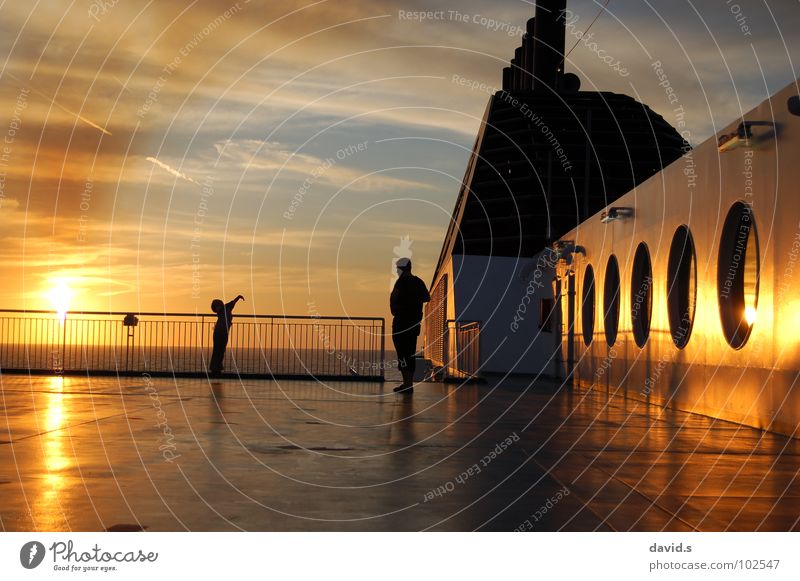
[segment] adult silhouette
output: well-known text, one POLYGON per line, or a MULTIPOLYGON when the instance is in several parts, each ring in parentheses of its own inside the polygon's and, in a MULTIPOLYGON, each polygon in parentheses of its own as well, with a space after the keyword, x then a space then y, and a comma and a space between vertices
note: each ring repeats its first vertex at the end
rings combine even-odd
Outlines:
POLYGON ((398 277, 390 296, 390 308, 393 316, 392 327, 392 337, 397 355, 399 367, 403 380, 402 384, 394 389, 396 393, 412 393, 415 364, 416 342, 420 332, 423 313, 423 304, 430 301, 430 295, 424 282, 413 274, 411 260, 407 258, 399 258, 396 263, 398 277))

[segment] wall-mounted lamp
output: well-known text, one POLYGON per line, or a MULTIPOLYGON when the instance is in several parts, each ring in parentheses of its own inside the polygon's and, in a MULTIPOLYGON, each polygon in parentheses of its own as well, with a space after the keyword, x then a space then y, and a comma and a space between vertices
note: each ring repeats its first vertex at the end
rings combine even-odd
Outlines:
POLYGON ((574 241, 570 240, 561 240, 556 242, 552 245, 555 252, 557 261, 563 261, 568 266, 572 264, 574 254, 581 254, 586 257, 586 251, 584 247, 579 245, 576 245, 574 241))
POLYGON ((722 136, 718 140, 718 149, 720 153, 722 153, 741 147, 749 147, 752 134, 749 124, 742 122, 738 127, 736 131, 722 136))
MULTIPOLYGON (((755 139, 752 131, 752 127, 757 126, 766 126, 775 127, 774 123, 766 121, 746 121, 739 124, 734 132, 721 136, 718 140, 718 152, 724 153, 740 147, 753 147, 755 139)), ((761 141, 769 137, 770 131, 766 134, 762 134, 758 140, 761 141)))
POLYGON ((574 248, 575 244, 574 240, 557 240, 552 245, 553 249, 558 253, 566 248, 574 248))
POLYGON ((601 222, 605 224, 620 219, 632 217, 634 213, 634 209, 629 207, 612 207, 601 213, 601 222))

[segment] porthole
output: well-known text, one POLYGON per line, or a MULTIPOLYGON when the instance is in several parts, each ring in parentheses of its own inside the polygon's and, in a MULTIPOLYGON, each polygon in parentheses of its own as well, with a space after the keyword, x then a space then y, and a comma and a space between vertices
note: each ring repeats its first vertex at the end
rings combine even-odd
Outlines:
POLYGON ((616 341, 619 323, 620 305, 620 276, 618 262, 613 254, 609 259, 607 264, 605 276, 603 293, 604 315, 604 324, 606 340, 609 346, 613 346, 616 341))
POLYGON ((583 338, 586 345, 590 345, 593 339, 595 311, 595 283, 593 269, 589 264, 585 270, 581 296, 582 296, 581 313, 583 338))
POLYGON ((679 348, 685 347, 689 340, 691 333, 695 314, 697 282, 696 269, 696 256, 692 236, 687 226, 683 225, 676 230, 671 244, 668 261, 667 278, 667 301, 670 330, 674 344, 679 348))
POLYGON ((632 329, 635 342, 640 347, 644 346, 649 336, 653 300, 652 291, 653 284, 651 259, 646 244, 640 242, 635 253, 631 277, 631 313, 632 329))
POLYGON ((724 224, 720 244, 717 275, 719 308, 723 332, 727 341, 732 348, 738 349, 744 346, 756 321, 759 281, 759 251, 757 234, 751 207, 745 203, 737 202, 729 211, 724 224))

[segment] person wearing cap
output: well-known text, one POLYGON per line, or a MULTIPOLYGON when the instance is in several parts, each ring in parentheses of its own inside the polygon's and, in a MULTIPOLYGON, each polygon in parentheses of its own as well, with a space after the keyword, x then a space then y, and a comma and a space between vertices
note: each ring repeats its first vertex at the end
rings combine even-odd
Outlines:
POLYGON ((397 355, 399 367, 403 378, 403 383, 394 389, 395 392, 406 393, 412 393, 417 339, 420 333, 423 314, 423 304, 430 301, 430 296, 424 281, 412 274, 410 258, 399 258, 396 263, 398 277, 390 296, 390 308, 393 316, 392 329, 392 337, 397 355))

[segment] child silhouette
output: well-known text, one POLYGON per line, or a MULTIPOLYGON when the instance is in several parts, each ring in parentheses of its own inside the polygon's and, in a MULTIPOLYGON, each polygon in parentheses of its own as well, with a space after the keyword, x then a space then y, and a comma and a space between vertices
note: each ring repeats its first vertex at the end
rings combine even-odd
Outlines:
POLYGON ((212 375, 219 375, 224 370, 224 366, 223 362, 229 337, 229 332, 232 325, 232 312, 237 302, 244 299, 243 295, 239 295, 234 299, 226 304, 220 299, 214 299, 211 304, 211 310, 217 314, 217 320, 214 328, 213 337, 213 350, 209 367, 212 375))

